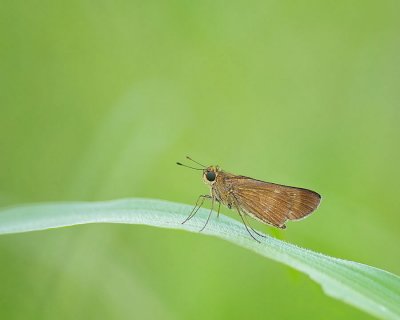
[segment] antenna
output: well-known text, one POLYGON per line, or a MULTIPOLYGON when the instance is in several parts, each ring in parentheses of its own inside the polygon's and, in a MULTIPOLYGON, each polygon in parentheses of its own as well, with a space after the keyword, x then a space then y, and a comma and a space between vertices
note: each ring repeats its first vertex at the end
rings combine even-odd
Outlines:
POLYGON ((176 162, 176 164, 182 166, 196 170, 204 170, 201 168, 196 168, 186 165, 183 164, 179 162, 176 162))
POLYGON ((205 168, 207 167, 194 160, 188 156, 185 157, 189 160, 190 160, 195 163, 205 168))

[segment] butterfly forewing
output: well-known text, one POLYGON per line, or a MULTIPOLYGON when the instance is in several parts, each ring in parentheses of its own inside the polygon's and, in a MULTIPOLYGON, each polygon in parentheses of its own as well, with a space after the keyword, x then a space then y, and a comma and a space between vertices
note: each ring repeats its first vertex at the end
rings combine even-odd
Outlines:
POLYGON ((288 220, 296 220, 301 219, 312 213, 318 206, 320 202, 321 196, 316 192, 306 189, 286 186, 262 181, 243 176, 228 175, 225 180, 226 184, 231 186, 231 192, 233 199, 234 205, 239 210, 243 211, 247 214, 265 223, 281 228, 285 228, 285 222, 288 220), (228 181, 231 179, 235 179, 235 181, 228 181))

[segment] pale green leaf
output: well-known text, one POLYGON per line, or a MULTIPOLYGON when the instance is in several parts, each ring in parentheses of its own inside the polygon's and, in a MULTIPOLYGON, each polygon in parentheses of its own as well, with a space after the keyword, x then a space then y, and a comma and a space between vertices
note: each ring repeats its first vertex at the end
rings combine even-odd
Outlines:
MULTIPOLYGON (((268 236, 259 243, 250 237, 241 222, 222 215, 217 219, 212 219, 202 234, 215 236, 251 250, 261 255, 285 264, 310 276, 315 282, 319 283, 326 294, 356 307, 370 314, 383 319, 400 319, 400 277, 388 272, 366 265, 323 255, 268 236)), ((180 229, 192 232, 197 232, 205 222, 208 212, 202 208, 196 218, 183 225, 181 223, 190 211, 191 206, 152 199, 124 199, 104 202, 85 202, 51 203, 24 205, 0 210, 0 234, 18 233, 22 232, 35 231, 87 223, 117 223, 136 224, 173 229, 180 229)))

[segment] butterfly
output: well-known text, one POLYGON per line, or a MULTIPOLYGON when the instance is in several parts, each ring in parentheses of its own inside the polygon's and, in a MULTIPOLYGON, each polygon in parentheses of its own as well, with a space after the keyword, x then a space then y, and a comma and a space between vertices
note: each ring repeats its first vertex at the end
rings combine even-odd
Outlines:
POLYGON ((282 185, 263 181, 240 175, 229 173, 223 170, 218 166, 205 166, 194 160, 189 157, 186 158, 201 166, 203 168, 196 168, 177 162, 178 165, 184 166, 193 169, 203 171, 203 181, 210 187, 210 195, 200 195, 197 200, 195 206, 187 218, 182 223, 189 221, 195 215, 206 199, 210 199, 212 203, 211 209, 206 222, 200 231, 204 230, 210 218, 215 203, 218 203, 218 216, 220 211, 221 203, 230 209, 235 209, 239 214, 249 234, 257 241, 251 231, 262 237, 262 235, 252 228, 247 221, 247 216, 254 218, 260 222, 278 228, 283 229, 287 228, 285 224, 288 220, 300 220, 308 216, 318 208, 321 200, 321 195, 314 191, 307 189, 282 185))

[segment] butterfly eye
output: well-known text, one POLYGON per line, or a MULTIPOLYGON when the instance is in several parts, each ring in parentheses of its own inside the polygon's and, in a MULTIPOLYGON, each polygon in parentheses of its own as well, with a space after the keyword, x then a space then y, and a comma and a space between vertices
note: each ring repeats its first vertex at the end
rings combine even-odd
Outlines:
POLYGON ((206 179, 209 181, 214 181, 216 177, 216 176, 215 172, 210 171, 206 173, 206 179))

